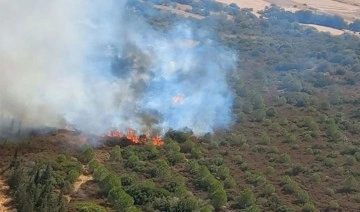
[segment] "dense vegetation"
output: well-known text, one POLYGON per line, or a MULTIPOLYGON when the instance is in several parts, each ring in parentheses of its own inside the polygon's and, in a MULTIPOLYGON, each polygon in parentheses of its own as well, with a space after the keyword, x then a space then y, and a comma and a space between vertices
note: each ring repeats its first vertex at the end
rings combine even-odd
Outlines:
MULTIPOLYGON (((358 137, 360 132, 360 94, 358 86, 360 78, 360 39, 350 34, 336 36, 303 27, 298 24, 305 17, 327 21, 332 18, 306 12, 291 14, 275 7, 268 8, 259 19, 250 10, 242 9, 233 4, 227 6, 210 0, 204 1, 179 0, 175 1, 135 1, 128 2, 128 10, 143 17, 159 31, 166 31, 176 24, 184 21, 192 25, 195 40, 210 39, 221 43, 238 54, 238 63, 236 69, 229 73, 229 82, 234 92, 233 114, 235 121, 230 128, 199 137, 194 136, 190 130, 167 132, 164 138, 165 145, 157 147, 150 144, 140 145, 122 145, 121 141, 106 142, 98 147, 85 147, 66 150, 73 144, 60 145, 55 142, 64 140, 64 135, 49 135, 40 138, 32 137, 22 143, 5 143, 0 149, 4 162, 11 164, 6 174, 15 206, 19 211, 119 211, 224 211, 228 209, 236 211, 301 211, 334 210, 354 211, 359 210, 360 196, 360 141, 358 137), (191 5, 190 12, 202 15, 203 19, 187 18, 157 9, 153 4, 162 4, 170 7, 175 6, 175 2, 191 5), (75 192, 74 184, 80 175, 92 177, 75 192), (17 152, 13 146, 18 146, 18 153, 12 156, 4 151, 17 152), (64 201, 64 196, 70 196, 70 201, 64 201), (210 32, 204 35, 204 30, 210 32)), ((359 23, 355 22, 345 27, 356 27, 359 23)))

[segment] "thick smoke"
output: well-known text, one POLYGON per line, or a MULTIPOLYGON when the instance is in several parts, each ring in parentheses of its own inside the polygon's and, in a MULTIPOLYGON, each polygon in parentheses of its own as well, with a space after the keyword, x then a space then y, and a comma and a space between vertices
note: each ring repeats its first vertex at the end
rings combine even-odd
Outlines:
POLYGON ((215 128, 227 126, 231 121, 232 96, 225 79, 227 71, 231 69, 234 63, 234 56, 212 40, 195 40, 191 23, 180 23, 165 32, 156 31, 140 17, 134 14, 131 8, 126 8, 126 1, 74 0, 51 1, 39 0, 1 0, 0 5, 0 117, 3 134, 17 126, 18 128, 63 127, 68 124, 88 133, 103 133, 111 129, 125 130, 131 128, 141 132, 158 130, 189 128, 197 134, 210 132, 215 128))

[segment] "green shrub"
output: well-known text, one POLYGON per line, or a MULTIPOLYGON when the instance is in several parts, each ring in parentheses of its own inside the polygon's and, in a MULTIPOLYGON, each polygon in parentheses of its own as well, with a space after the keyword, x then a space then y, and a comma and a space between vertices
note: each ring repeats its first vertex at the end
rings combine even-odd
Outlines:
POLYGON ((220 166, 219 166, 217 170, 217 176, 220 177, 221 180, 223 180, 229 177, 230 175, 230 171, 228 167, 224 164, 220 166))
POLYGON ((321 177, 320 173, 313 173, 310 178, 310 181, 314 183, 318 183, 321 182, 321 177))
POLYGON ((171 173, 170 168, 166 161, 162 160, 157 165, 152 171, 153 178, 154 177, 156 177, 162 180, 165 180, 170 178, 171 177, 171 173))
POLYGON ((200 148, 198 147, 194 147, 196 148, 192 148, 190 154, 191 152, 191 158, 198 159, 202 156, 202 152, 200 148))
POLYGON ((92 160, 93 159, 95 155, 94 151, 92 147, 88 147, 84 149, 82 153, 82 159, 84 162, 88 162, 92 160))
POLYGON ((274 107, 270 107, 266 112, 266 114, 268 117, 272 117, 276 116, 277 112, 277 111, 274 107))
POLYGON ((339 204, 337 200, 330 200, 328 204, 328 208, 332 210, 336 210, 339 209, 340 205, 339 207, 339 204))
POLYGON ((253 192, 249 189, 245 189, 241 191, 238 198, 236 198, 236 208, 239 209, 244 209, 249 207, 253 205, 255 205, 256 199, 253 192))
POLYGON ((261 134, 260 140, 259 144, 264 145, 266 145, 270 144, 271 138, 270 140, 270 136, 266 133, 264 132, 262 133, 261 134))
POLYGON ((345 180, 342 190, 344 192, 350 192, 356 189, 358 185, 358 182, 356 178, 352 175, 351 175, 349 176, 348 176, 345 180))
POLYGON ((178 163, 184 162, 186 159, 185 155, 183 153, 179 152, 171 152, 170 152, 168 157, 167 155, 167 158, 168 162, 172 165, 174 165, 178 163))
POLYGON ((145 182, 141 184, 136 184, 127 188, 126 187, 126 192, 133 197, 134 201, 136 205, 144 205, 149 202, 153 202, 155 199, 160 198, 165 198, 170 196, 170 192, 164 189, 155 187, 155 185, 151 183, 145 183, 145 182))
POLYGON ((355 153, 354 156, 357 161, 360 162, 360 151, 359 151, 355 153))
POLYGON ((120 146, 116 145, 117 146, 114 146, 110 152, 110 159, 113 161, 121 161, 122 157, 121 153, 121 149, 120 146))
POLYGON ((95 170, 96 169, 100 167, 100 163, 95 159, 93 159, 88 163, 89 165, 89 169, 92 174, 95 170))
POLYGON ((348 155, 347 157, 346 155, 346 160, 345 164, 349 166, 351 166, 355 165, 355 164, 357 161, 355 157, 350 155, 348 155))
POLYGON ((75 169, 71 170, 68 172, 67 179, 67 181, 71 182, 69 183, 74 183, 78 178, 80 175, 80 174, 79 170, 73 170, 75 169))
POLYGON ((116 187, 121 188, 121 181, 117 175, 113 173, 109 173, 106 177, 99 182, 99 186, 103 193, 106 194, 113 188, 116 187))
POLYGON ((76 210, 82 212, 82 211, 91 212, 105 212, 107 211, 106 208, 103 207, 94 203, 88 202, 75 202, 73 204, 76 210))
POLYGON ((266 169, 265 173, 271 175, 275 173, 275 168, 272 166, 268 166, 266 169))
POLYGON ((211 201, 210 201, 212 206, 216 209, 218 209, 225 205, 227 202, 227 196, 225 190, 223 188, 219 188, 212 192, 210 196, 211 201))
POLYGON ((191 196, 187 196, 189 197, 182 198, 178 203, 173 211, 179 211, 186 212, 197 211, 199 208, 199 203, 198 201, 195 197, 191 196))
POLYGON ((327 159, 324 159, 323 163, 326 167, 330 167, 329 168, 334 166, 335 164, 335 160, 330 158, 325 158, 327 159))
POLYGON ((102 164, 94 170, 93 175, 94 179, 100 182, 101 181, 105 178, 110 174, 109 170, 107 170, 102 164))
POLYGON ((135 175, 127 174, 125 174, 121 176, 120 179, 121 185, 125 187, 134 185, 135 184, 137 180, 135 175))
POLYGON ((254 119, 254 121, 258 122, 262 122, 265 118, 266 117, 266 113, 264 109, 259 109, 255 111, 252 113, 252 115, 254 119))
POLYGON ((287 193, 290 194, 292 194, 298 191, 299 189, 298 185, 297 184, 294 180, 292 180, 290 176, 287 175, 282 178, 282 182, 281 182, 283 190, 287 193))
POLYGON ((107 199, 113 204, 115 209, 118 211, 122 211, 134 205, 134 199, 128 194, 125 191, 118 187, 114 187, 109 191, 107 199))
POLYGON ((244 160, 243 157, 240 155, 235 155, 232 157, 232 161, 236 164, 239 165, 245 162, 245 158, 244 160))
POLYGON ((126 162, 126 167, 131 168, 133 168, 140 165, 140 161, 139 157, 135 155, 131 155, 126 162))
POLYGON ((302 211, 303 212, 314 212, 318 211, 314 205, 313 203, 309 202, 308 202, 303 206, 302 211))
POLYGON ((262 192, 265 196, 269 196, 273 194, 274 192, 275 194, 275 186, 271 184, 267 183, 267 185, 266 183, 262 190, 262 192))
POLYGON ((291 163, 291 158, 289 154, 285 153, 284 153, 281 155, 280 156, 278 160, 279 163, 291 163))
POLYGON ((135 206, 131 206, 127 208, 123 211, 128 212, 141 212, 143 211, 135 206))
POLYGON ((223 183, 224 183, 224 188, 229 189, 234 188, 236 185, 236 183, 233 177, 230 176, 226 178, 223 183))
POLYGON ((168 152, 179 152, 180 150, 180 145, 178 143, 171 139, 171 138, 168 137, 164 139, 164 143, 165 143, 163 146, 164 149, 168 152))
POLYGON ((335 191, 332 189, 328 187, 325 189, 325 193, 329 196, 331 196, 335 194, 335 191))
POLYGON ((307 203, 308 201, 309 203, 310 198, 308 192, 304 190, 300 190, 296 191, 296 203, 303 204, 307 203))

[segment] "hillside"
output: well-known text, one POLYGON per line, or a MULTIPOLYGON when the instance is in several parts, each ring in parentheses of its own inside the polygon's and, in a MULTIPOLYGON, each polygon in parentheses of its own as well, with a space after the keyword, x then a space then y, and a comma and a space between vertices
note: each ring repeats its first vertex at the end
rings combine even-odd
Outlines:
MULTIPOLYGON (((266 0, 246 1, 204 1, 189 0, 163 1, 127 0, 126 12, 146 22, 156 33, 165 34, 184 25, 189 26, 185 39, 175 39, 163 46, 161 42, 147 43, 153 52, 142 52, 130 44, 122 58, 117 51, 114 58, 114 72, 120 76, 130 74, 115 71, 123 69, 141 75, 148 63, 147 56, 160 49, 171 49, 179 59, 191 49, 200 65, 194 68, 195 80, 185 85, 200 84, 205 78, 206 72, 196 72, 199 68, 223 72, 228 66, 221 63, 221 69, 211 69, 212 63, 205 63, 203 55, 209 53, 231 53, 217 56, 213 60, 232 59, 236 62, 226 74, 226 81, 229 88, 232 99, 230 126, 216 128, 212 133, 196 134, 192 128, 169 129, 165 132, 154 130, 160 137, 130 130, 126 132, 112 131, 107 134, 83 132, 75 129, 39 128, 32 129, 26 134, 5 132, 1 127, 0 154, 0 211, 17 211, 21 212, 42 211, 166 211, 174 212, 207 211, 345 211, 360 211, 360 38, 352 32, 332 34, 304 26, 296 20, 302 16, 269 4, 277 4, 294 12, 303 8, 342 16, 341 27, 356 29, 355 15, 360 7, 355 0, 334 1, 330 0, 318 2, 297 0, 289 1, 266 0), (268 6, 267 10, 258 13, 263 7, 268 6), (208 49, 199 49, 204 44, 208 49)), ((182 106, 189 97, 181 93, 173 97, 172 111, 182 106)), ((309 17, 326 22, 340 19, 321 14, 305 13, 309 17)), ((212 72, 214 79, 206 84, 210 89, 215 81, 221 86, 219 76, 212 72)), ((166 66, 170 73, 181 72, 171 63, 166 66)), ((217 93, 209 96, 210 104, 216 104, 217 97, 217 93)), ((206 113, 201 113, 197 118, 207 120, 206 113)), ((215 115, 224 114, 222 110, 216 110, 215 115)), ((198 99, 190 99, 195 102, 191 107, 196 107, 198 99)), ((181 80, 186 81, 188 75, 183 74, 181 80)), ((133 121, 129 116, 124 123, 133 121)), ((140 83, 139 91, 146 86, 140 83)), ((163 59, 167 59, 169 55, 162 54, 163 59)), ((174 38, 179 31, 168 37, 174 38)), ((170 85, 160 88, 165 91, 170 85)))
MULTIPOLYGON (((268 7, 272 4, 274 4, 289 11, 294 11, 307 10, 315 12, 320 12, 339 16, 343 18, 348 22, 352 22, 359 18, 360 10, 360 5, 357 1, 353 0, 330 0, 320 1, 296 0, 289 1, 279 0, 257 0, 253 1, 237 0, 220 0, 218 1, 227 4, 235 3, 241 8, 251 8, 254 12, 254 14, 258 14, 258 12, 263 10, 268 7)), ((334 35, 338 35, 343 34, 343 31, 338 29, 315 24, 307 25, 313 27, 320 31, 324 32, 328 32, 334 35)))

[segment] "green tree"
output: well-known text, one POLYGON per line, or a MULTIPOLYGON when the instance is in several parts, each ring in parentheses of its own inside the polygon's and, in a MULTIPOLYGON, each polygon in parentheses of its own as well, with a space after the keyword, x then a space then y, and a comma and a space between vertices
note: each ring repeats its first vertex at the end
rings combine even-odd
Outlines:
POLYGON ((245 189, 241 191, 239 196, 236 200, 236 207, 239 209, 244 209, 249 207, 253 205, 255 205, 256 199, 253 192, 249 189, 245 189))
POLYGON ((120 188, 121 188, 121 182, 118 176, 114 173, 109 173, 104 179, 99 182, 100 189, 101 189, 104 194, 107 194, 111 189, 115 187, 120 188))
POLYGON ((356 178, 352 175, 351 175, 349 176, 348 176, 345 180, 342 190, 344 192, 350 192, 356 189, 358 185, 358 182, 356 178))
POLYGON ((82 157, 83 161, 87 162, 91 161, 94 157, 95 154, 94 151, 92 147, 88 147, 84 149, 82 153, 82 157))
POLYGON ((119 187, 115 187, 111 189, 108 194, 108 200, 113 204, 116 211, 124 211, 128 208, 134 205, 134 199, 123 190, 119 187))
POLYGON ((225 190, 223 188, 219 188, 212 193, 210 197, 211 199, 211 204, 215 207, 213 208, 218 209, 225 205, 227 202, 227 196, 225 190))
POLYGON ((113 161, 121 161, 122 157, 121 154, 121 150, 120 146, 116 145, 117 146, 113 147, 110 153, 110 159, 113 161))

